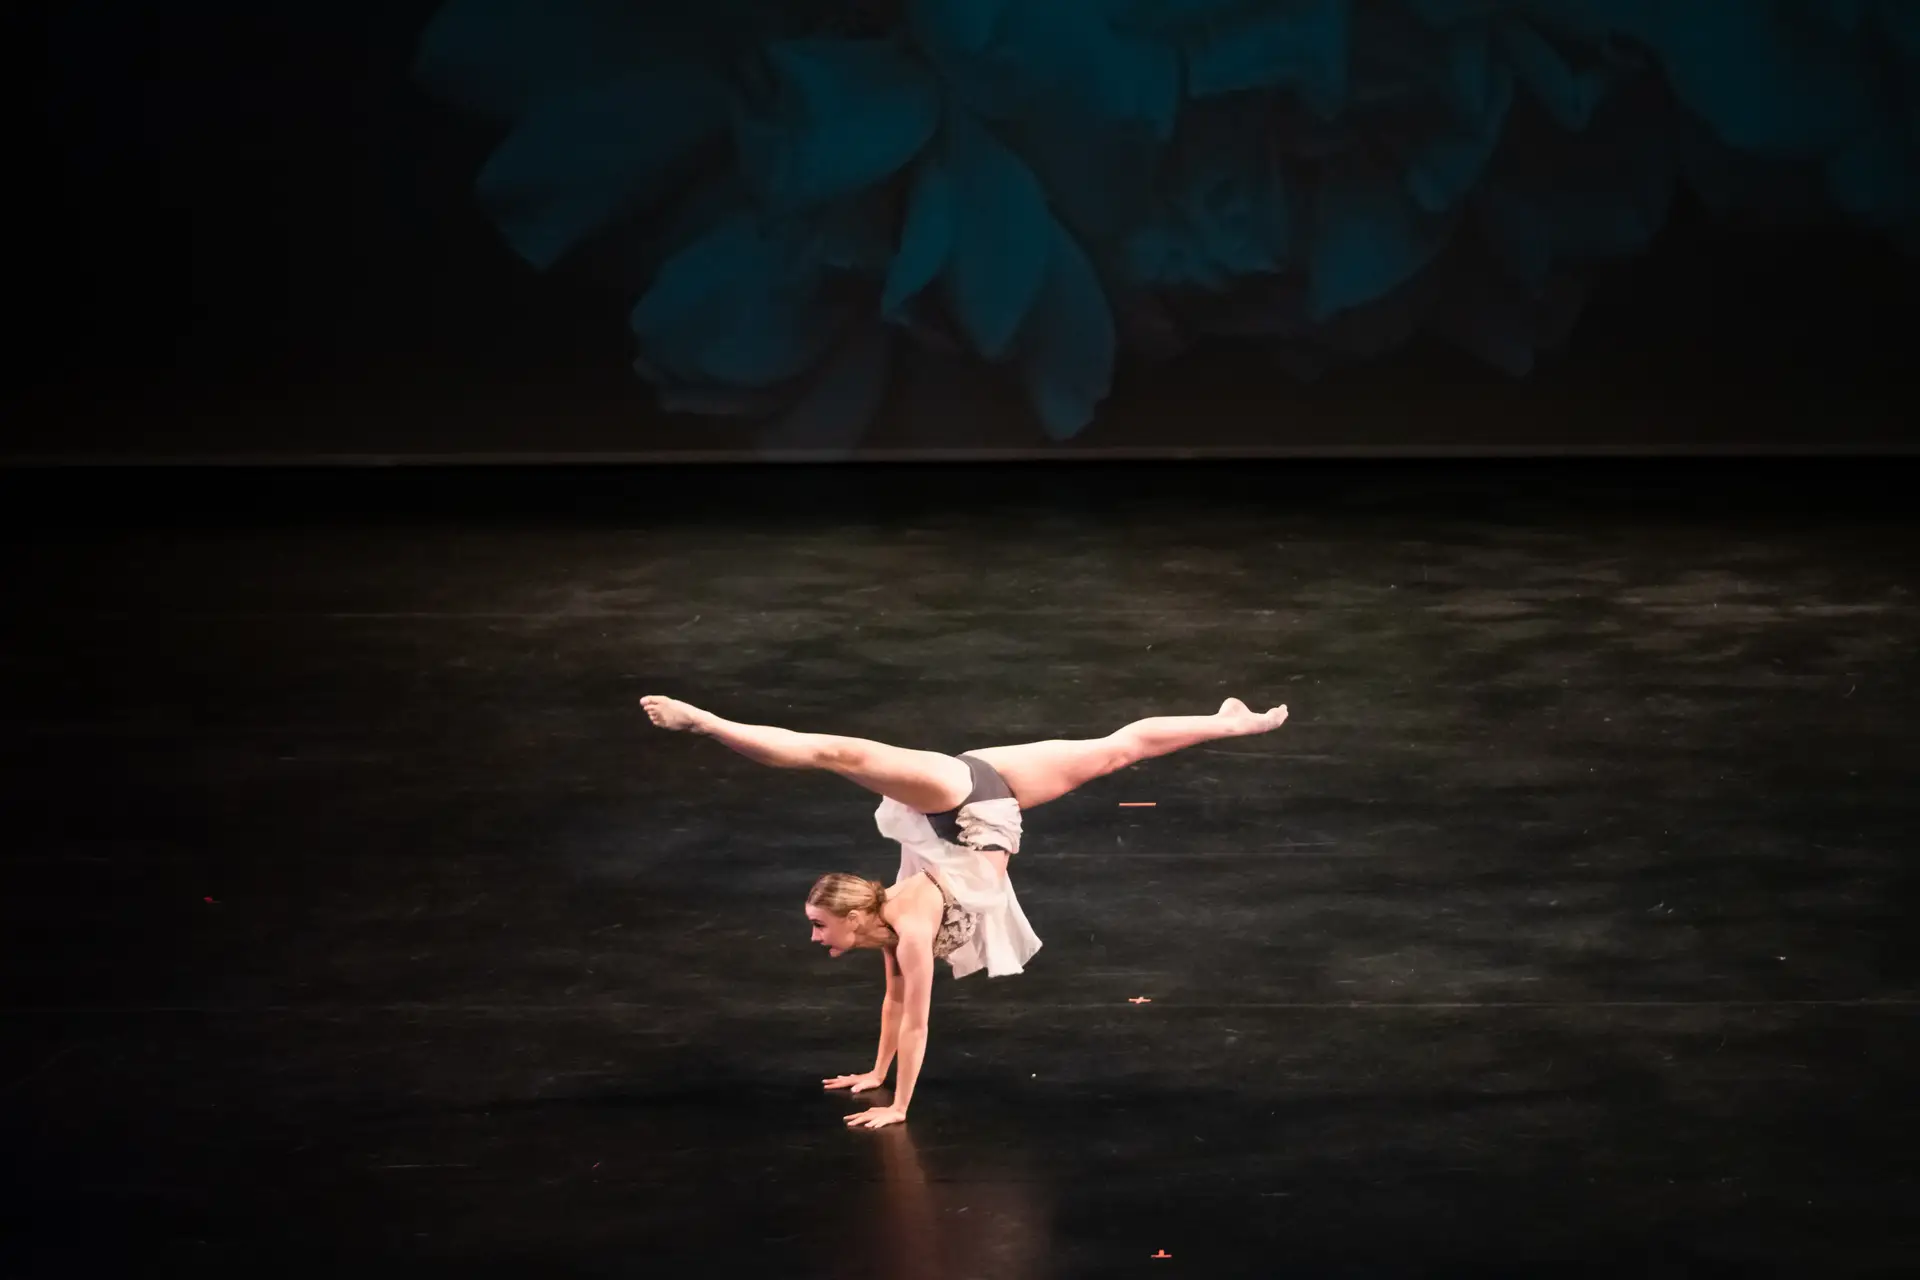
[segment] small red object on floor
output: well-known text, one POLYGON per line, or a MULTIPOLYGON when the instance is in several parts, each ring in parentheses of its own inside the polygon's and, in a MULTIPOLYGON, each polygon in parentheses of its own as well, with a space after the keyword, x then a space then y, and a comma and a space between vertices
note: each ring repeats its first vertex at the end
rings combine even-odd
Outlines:
POLYGON ((1157 802, 1120 802, 1118 807, 1156 807, 1157 802))

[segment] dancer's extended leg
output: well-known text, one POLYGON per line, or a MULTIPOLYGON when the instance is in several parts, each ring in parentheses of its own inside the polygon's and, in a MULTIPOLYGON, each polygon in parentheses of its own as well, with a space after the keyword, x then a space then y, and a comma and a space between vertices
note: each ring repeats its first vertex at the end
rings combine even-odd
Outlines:
POLYGON ((923 812, 938 813, 962 803, 971 788, 971 772, 963 761, 941 753, 902 748, 863 738, 797 732, 773 726, 735 723, 675 699, 651 695, 639 699, 653 723, 663 728, 692 731, 715 739, 748 758, 776 768, 823 768, 923 812))
POLYGON ((1167 754, 1212 739, 1268 732, 1281 726, 1288 714, 1284 704, 1257 715, 1237 698, 1228 698, 1214 715, 1149 717, 1129 724, 1102 739, 1054 740, 968 751, 1000 772, 1023 810, 1051 801, 1096 778, 1145 759, 1167 754))

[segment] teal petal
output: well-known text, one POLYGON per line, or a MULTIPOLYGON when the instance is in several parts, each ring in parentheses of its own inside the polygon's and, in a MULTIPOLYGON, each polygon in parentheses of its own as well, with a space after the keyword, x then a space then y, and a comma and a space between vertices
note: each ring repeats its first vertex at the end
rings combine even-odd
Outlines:
POLYGON ((1498 78, 1495 74, 1489 38, 1484 28, 1476 28, 1456 33, 1446 41, 1446 77, 1448 92, 1461 116, 1468 120, 1479 121, 1487 115, 1498 78))
POLYGON ((1019 0, 908 0, 904 6, 907 27, 919 44, 937 57, 982 53, 996 40, 999 29, 1019 0))
POLYGON ((1498 38, 1507 63, 1559 124, 1572 131, 1587 128, 1604 90, 1604 81, 1595 73, 1576 73, 1553 46, 1534 29, 1508 24, 1501 27, 1498 38))
POLYGON ((778 42, 766 50, 776 80, 775 111, 771 119, 743 119, 739 127, 740 153, 751 179, 770 207, 794 209, 825 201, 878 184, 902 169, 932 136, 940 113, 939 89, 929 70, 890 40, 807 39, 778 42))
POLYGON ((1858 57, 1834 34, 1822 40, 1814 27, 1795 23, 1778 6, 1747 3, 1651 4, 1636 8, 1638 35, 1656 52, 1677 95, 1732 146, 1781 158, 1814 155, 1851 138, 1869 125, 1872 112, 1868 82, 1858 57))
POLYGON ((819 234, 795 228, 770 228, 754 215, 739 212, 669 260, 634 309, 630 322, 645 354, 668 378, 698 384, 764 388, 803 374, 833 344, 845 322, 844 308, 825 300, 819 234))
POLYGON ((954 247, 945 276, 950 306, 960 326, 979 353, 991 361, 1004 356, 1044 279, 1055 223, 1033 171, 980 124, 957 112, 951 120, 948 137, 955 212, 954 247))
POLYGON ((1411 279, 1439 249, 1444 238, 1437 226, 1416 211, 1403 186, 1386 173, 1349 165, 1336 167, 1324 176, 1315 195, 1315 213, 1308 269, 1315 317, 1326 319, 1348 308, 1377 299, 1411 279))
POLYGON ((803 452, 818 460, 840 460, 848 456, 864 434, 885 397, 895 341, 885 326, 876 323, 860 325, 840 344, 798 401, 759 431, 758 446, 763 454, 803 452))
POLYGON ((1110 389, 1115 361, 1116 336, 1111 306, 1086 254, 1066 230, 1054 222, 1049 239, 1049 255, 1044 282, 1021 334, 1021 362, 1027 394, 1048 436, 1056 441, 1069 439, 1083 430, 1110 389))
POLYGON ((1168 193, 1154 219, 1132 239, 1128 280, 1136 284, 1224 289, 1236 278, 1279 270, 1288 261, 1293 233, 1288 193, 1263 115, 1236 111, 1224 105, 1208 104, 1190 109, 1168 159, 1161 185, 1168 193))
POLYGON ((946 265, 955 243, 955 198, 951 176, 940 160, 929 156, 917 168, 899 248, 888 271, 881 302, 881 314, 890 321, 898 319, 905 304, 932 283, 946 265))
POLYGON ((1350 56, 1347 0, 1295 0, 1208 23, 1207 29, 1189 39, 1184 50, 1188 94, 1199 97, 1270 87, 1294 90, 1321 115, 1334 115, 1345 102, 1350 56))
POLYGON ((537 267, 545 268, 614 217, 643 210, 667 194, 686 177, 687 163, 723 133, 729 103, 720 81, 694 70, 676 70, 617 79, 541 105, 523 118, 485 164, 477 183, 480 199, 516 252, 537 267))
POLYGON ((1121 33, 1114 28, 1102 6, 1083 1, 1052 0, 1015 6, 1002 28, 1008 59, 1037 89, 1036 97, 1060 103, 1097 135, 1135 124, 1153 138, 1164 139, 1172 134, 1181 91, 1179 54, 1173 46, 1121 33))
POLYGON ((1464 129, 1442 129, 1420 146, 1409 162, 1406 177, 1407 187, 1424 212, 1439 213, 1458 205, 1481 177, 1500 140, 1513 96, 1513 78, 1503 69, 1495 69, 1492 87, 1484 101, 1484 114, 1464 129))
POLYGON ((1055 216, 1086 244, 1116 242, 1123 239, 1150 211, 1164 147, 1143 130, 1120 127, 1065 108, 1038 112, 1013 126, 1002 127, 1003 135, 1039 178, 1055 216))
POLYGON ((915 42, 938 68, 958 104, 977 115, 997 122, 1026 121, 1061 110, 1081 118, 1090 136, 1125 128, 1163 139, 1171 134, 1180 97, 1180 61, 1174 47, 1116 26, 1108 6, 1093 0, 1052 0, 1044 4, 1009 4, 1002 0, 916 0, 908 5, 908 28, 915 42))

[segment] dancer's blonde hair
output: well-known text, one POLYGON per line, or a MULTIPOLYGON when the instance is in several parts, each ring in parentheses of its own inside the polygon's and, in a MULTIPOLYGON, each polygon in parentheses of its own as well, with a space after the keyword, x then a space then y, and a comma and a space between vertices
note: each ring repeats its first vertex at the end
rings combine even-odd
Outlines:
POLYGON ((844 918, 856 909, 866 909, 878 920, 882 906, 886 900, 886 887, 882 883, 846 873, 830 873, 823 876, 814 884, 806 899, 807 904, 822 907, 837 916, 844 918))

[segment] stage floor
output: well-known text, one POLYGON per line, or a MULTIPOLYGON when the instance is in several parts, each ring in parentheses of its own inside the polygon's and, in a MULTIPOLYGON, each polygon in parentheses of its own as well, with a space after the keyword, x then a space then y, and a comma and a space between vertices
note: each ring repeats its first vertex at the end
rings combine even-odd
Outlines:
POLYGON ((1920 646, 1909 463, 1481 463, 600 471, 10 472, 0 674, 5 834, 0 1009, 0 1272, 25 1277, 200 1264, 343 1273, 377 1262, 477 1274, 912 1277, 1910 1273, 1920 1266, 1920 934, 1916 934, 1920 646), (830 869, 891 881, 899 855, 874 829, 875 798, 834 775, 762 768, 706 739, 653 729, 635 702, 662 692, 735 718, 945 751, 1108 732, 1137 717, 1288 703, 1284 729, 1147 761, 1030 812, 1011 876, 1044 947, 1018 977, 936 975, 927 1061, 905 1126, 849 1131, 858 1102, 819 1083, 872 1065, 883 984, 877 952, 832 959, 810 942, 802 897, 830 869))

